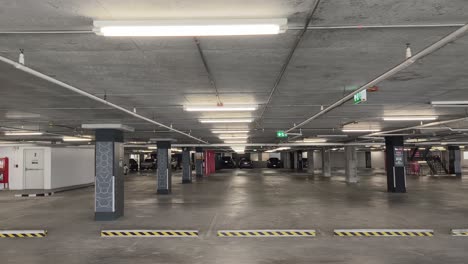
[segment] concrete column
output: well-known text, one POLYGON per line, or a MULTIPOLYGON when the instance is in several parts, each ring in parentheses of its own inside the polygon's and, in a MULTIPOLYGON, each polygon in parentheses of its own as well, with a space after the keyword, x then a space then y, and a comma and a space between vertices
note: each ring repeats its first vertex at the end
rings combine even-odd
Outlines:
POLYGON ((313 157, 314 152, 313 150, 309 150, 307 153, 308 166, 307 170, 310 175, 314 175, 315 166, 314 165, 314 155, 313 157))
POLYGON ((145 161, 144 160, 144 155, 145 154, 141 153, 139 155, 139 160, 138 169, 140 170, 141 169, 140 166, 141 162, 145 161))
POLYGON ((183 184, 188 183, 192 183, 192 170, 191 161, 190 148, 183 148, 182 157, 182 182, 183 184))
POLYGON ((296 170, 300 170, 299 165, 299 153, 298 151, 294 151, 293 154, 293 161, 292 168, 296 170))
POLYGON ((347 146, 344 148, 345 152, 345 168, 346 182, 349 183, 357 183, 359 179, 358 180, 357 171, 357 156, 356 147, 354 146, 347 146))
POLYGON ((448 155, 449 157, 448 162, 449 160, 448 167, 448 173, 450 174, 454 174, 458 177, 462 177, 461 158, 461 154, 460 147, 458 146, 448 146, 448 155))
POLYGON ((404 145, 404 138, 401 136, 389 136, 385 137, 386 151, 386 155, 385 162, 386 160, 387 180, 387 192, 406 193, 406 175, 405 168, 404 145))
POLYGON ((157 194, 170 194, 171 192, 172 179, 171 158, 171 141, 157 141, 157 194))
POLYGON ((195 156, 195 161, 196 177, 198 178, 202 178, 203 176, 203 149, 200 147, 196 147, 195 150, 196 151, 195 156))
POLYGON ((99 221, 114 220, 124 215, 124 187, 123 164, 124 149, 123 148, 123 132, 115 129, 96 129, 95 158, 95 220, 99 221))
POLYGON ((328 177, 332 176, 331 175, 331 164, 330 149, 328 148, 322 148, 322 172, 323 176, 328 177))

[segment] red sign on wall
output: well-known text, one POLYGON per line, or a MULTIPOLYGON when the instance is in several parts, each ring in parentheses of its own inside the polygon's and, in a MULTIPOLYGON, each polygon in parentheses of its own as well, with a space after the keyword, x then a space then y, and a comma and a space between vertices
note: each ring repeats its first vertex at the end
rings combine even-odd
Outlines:
POLYGON ((4 183, 3 184, 6 189, 9 184, 9 165, 8 167, 9 162, 8 158, 4 157, 6 158, 0 158, 0 184, 4 183))

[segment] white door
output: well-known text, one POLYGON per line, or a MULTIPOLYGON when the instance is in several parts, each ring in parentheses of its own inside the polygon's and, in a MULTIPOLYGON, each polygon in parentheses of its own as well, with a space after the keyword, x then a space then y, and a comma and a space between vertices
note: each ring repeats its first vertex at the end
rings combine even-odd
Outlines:
POLYGON ((44 150, 38 149, 24 149, 24 167, 25 189, 44 189, 44 150))

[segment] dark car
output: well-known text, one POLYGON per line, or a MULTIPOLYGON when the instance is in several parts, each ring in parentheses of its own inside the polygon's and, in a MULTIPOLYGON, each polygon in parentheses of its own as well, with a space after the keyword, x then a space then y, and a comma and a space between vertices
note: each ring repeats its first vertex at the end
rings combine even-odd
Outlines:
POLYGON ((280 168, 282 167, 282 163, 280 159, 278 158, 269 158, 267 162, 267 167, 270 168, 280 168))
POLYGON ((253 168, 253 164, 251 160, 250 159, 242 158, 239 163, 239 168, 253 168))
POLYGON ((155 170, 157 168, 156 164, 156 160, 152 159, 146 159, 142 162, 141 162, 140 166, 140 170, 144 170, 145 169, 150 170, 148 169, 155 170))
POLYGON ((235 164, 232 158, 232 157, 225 156, 221 158, 222 160, 222 164, 223 168, 234 168, 235 166, 235 164))
POLYGON ((132 171, 138 171, 138 164, 136 160, 134 159, 129 159, 129 170, 132 171))

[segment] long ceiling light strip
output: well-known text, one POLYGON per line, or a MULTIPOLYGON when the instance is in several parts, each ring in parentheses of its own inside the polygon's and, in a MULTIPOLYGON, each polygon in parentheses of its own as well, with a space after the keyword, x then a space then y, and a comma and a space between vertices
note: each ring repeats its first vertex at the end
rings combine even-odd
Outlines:
POLYGON ((249 35, 267 35, 283 33, 287 30, 287 18, 276 18, 274 19, 221 19, 199 20, 131 20, 128 21, 120 20, 94 21, 94 32, 99 35, 108 36, 124 36, 131 37, 140 36, 147 37, 151 36, 155 37, 174 36, 226 36, 249 35))
POLYGON ((190 112, 202 112, 200 111, 209 112, 218 112, 237 111, 254 111, 256 110, 258 106, 254 105, 246 105, 244 106, 240 105, 236 106, 232 105, 228 105, 226 106, 186 106, 185 105, 184 110, 190 112))
POLYGON ((439 118, 436 116, 390 116, 386 117, 383 117, 383 120, 386 121, 431 121, 436 120, 439 118))
POLYGON ((253 119, 251 118, 243 118, 239 119, 200 119, 199 121, 202 123, 249 123, 253 121, 253 119))
POLYGON ((348 132, 352 133, 357 132, 355 133, 364 132, 378 132, 381 130, 379 129, 343 129, 342 132, 348 132))
POLYGON ((461 107, 468 108, 468 101, 431 101, 430 105, 431 104, 434 107, 461 107))
POLYGON ((249 130, 211 130, 212 133, 217 134, 242 134, 249 133, 249 130))
POLYGON ((25 131, 11 131, 9 132, 4 132, 4 135, 7 136, 27 136, 42 135, 45 133, 41 132, 25 131))

